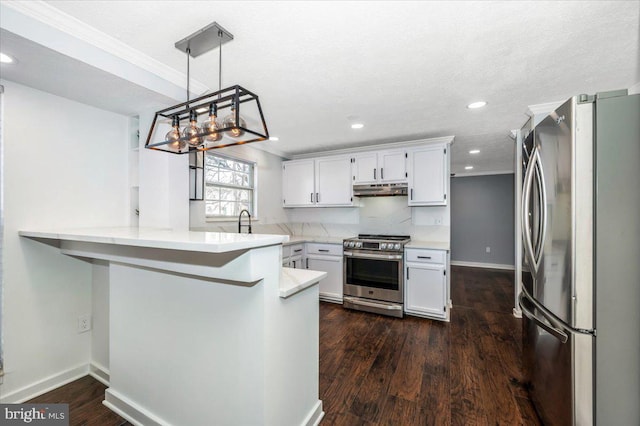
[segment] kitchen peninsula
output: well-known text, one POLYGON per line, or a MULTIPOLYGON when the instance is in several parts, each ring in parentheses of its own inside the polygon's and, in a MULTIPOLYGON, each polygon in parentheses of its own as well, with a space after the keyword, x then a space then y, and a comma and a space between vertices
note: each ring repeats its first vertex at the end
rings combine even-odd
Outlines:
POLYGON ((96 228, 68 230, 21 231, 19 235, 59 248, 61 253, 100 265, 104 270, 92 279, 107 280, 109 289, 108 386, 104 404, 136 424, 155 425, 199 425, 222 424, 309 425, 318 423, 323 415, 318 386, 319 309, 317 284, 327 273, 290 270, 281 268, 282 244, 289 236, 181 231, 129 228, 96 228))

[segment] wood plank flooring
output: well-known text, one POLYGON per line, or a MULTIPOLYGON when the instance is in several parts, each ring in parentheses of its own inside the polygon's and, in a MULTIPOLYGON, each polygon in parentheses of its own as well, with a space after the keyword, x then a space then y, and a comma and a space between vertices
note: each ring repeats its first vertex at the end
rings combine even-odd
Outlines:
POLYGON ((133 426, 129 423, 102 404, 106 387, 101 383, 90 376, 86 376, 66 385, 35 398, 26 402, 31 403, 69 403, 69 408, 70 426, 133 426))
MULTIPOLYGON (((513 272, 460 267, 453 267, 451 289, 454 308, 451 313, 451 324, 412 317, 398 319, 343 309, 340 305, 320 303, 320 397, 323 401, 325 414, 322 425, 391 425, 395 426, 426 425, 541 425, 528 397, 527 392, 521 385, 521 324, 512 316, 513 300, 513 272)), ((75 426, 131 426, 127 422, 103 406, 105 386, 88 376, 29 401, 46 403, 63 402, 70 403, 70 425, 75 426)))
POLYGON ((453 267, 451 284, 453 307, 450 324, 411 317, 399 319, 346 310, 338 305, 322 303, 320 313, 320 394, 326 414, 322 425, 537 425, 541 424, 521 383, 521 323, 512 316, 513 300, 513 273, 506 271, 453 267))

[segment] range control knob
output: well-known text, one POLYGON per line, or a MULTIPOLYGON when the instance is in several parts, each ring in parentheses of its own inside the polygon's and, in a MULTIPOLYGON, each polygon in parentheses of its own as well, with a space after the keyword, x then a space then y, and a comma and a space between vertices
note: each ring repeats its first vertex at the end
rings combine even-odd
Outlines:
POLYGON ((387 249, 387 243, 381 243, 380 245, 380 249, 384 250, 387 249))
POLYGON ((348 241, 344 241, 343 245, 344 247, 348 247, 349 246, 349 242, 348 241))
POLYGON ((355 242, 351 241, 349 243, 349 247, 351 248, 355 247, 355 242))
POLYGON ((401 245, 399 243, 395 243, 394 245, 394 249, 396 250, 400 250, 401 249, 401 245))
POLYGON ((356 242, 356 248, 362 248, 362 242, 356 242))

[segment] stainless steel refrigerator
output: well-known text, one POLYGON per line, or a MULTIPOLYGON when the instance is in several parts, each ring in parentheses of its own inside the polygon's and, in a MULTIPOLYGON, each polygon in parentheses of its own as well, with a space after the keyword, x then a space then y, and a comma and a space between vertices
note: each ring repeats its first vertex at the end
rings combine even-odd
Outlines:
POLYGON ((640 95, 627 95, 626 91, 572 97, 523 136, 523 178, 522 201, 523 263, 522 286, 519 301, 523 314, 523 366, 531 397, 542 420, 547 425, 640 425, 640 95))

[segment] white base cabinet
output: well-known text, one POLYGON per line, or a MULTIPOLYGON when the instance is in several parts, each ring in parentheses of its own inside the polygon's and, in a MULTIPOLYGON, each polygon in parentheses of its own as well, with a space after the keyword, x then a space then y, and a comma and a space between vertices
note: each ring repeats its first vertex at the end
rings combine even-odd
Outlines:
POLYGON ((406 314, 441 320, 449 321, 449 298, 450 290, 447 252, 439 250, 405 249, 405 293, 404 308, 406 314))
POLYGON ((307 253, 306 260, 307 269, 327 272, 327 277, 319 282, 319 296, 320 300, 337 303, 343 303, 343 262, 342 245, 326 244, 308 243, 306 249, 307 253))

